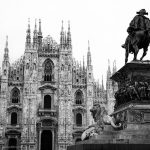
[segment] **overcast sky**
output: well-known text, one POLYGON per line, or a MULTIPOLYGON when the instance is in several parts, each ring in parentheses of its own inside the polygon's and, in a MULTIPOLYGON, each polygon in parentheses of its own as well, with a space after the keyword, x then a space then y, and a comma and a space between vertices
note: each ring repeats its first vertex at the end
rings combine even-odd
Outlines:
MULTIPOLYGON (((31 26, 31 30, 33 33, 35 18, 41 18, 42 22, 42 28, 43 36, 51 35, 59 44, 61 25, 61 21, 64 20, 64 26, 67 30, 67 23, 70 19, 72 38, 73 52, 73 56, 80 62, 87 54, 88 40, 90 41, 90 45, 95 79, 99 80, 101 81, 102 74, 105 78, 108 64, 108 59, 110 59, 111 67, 114 59, 116 59, 117 63, 117 69, 121 68, 124 64, 125 50, 121 46, 124 42, 127 35, 126 30, 131 20, 136 14, 138 10, 145 8, 149 14, 150 17, 150 0, 87 0, 0 0, 0 64, 1 64, 3 57, 6 35, 8 35, 9 41, 9 50, 10 62, 13 62, 17 59, 24 54, 25 46, 25 41, 28 18, 30 18, 31 26)), ((150 53, 149 51, 145 59, 150 59, 150 53)), ((132 54, 129 60, 133 58, 132 54)), ((140 58, 141 53, 139 53, 140 58)))

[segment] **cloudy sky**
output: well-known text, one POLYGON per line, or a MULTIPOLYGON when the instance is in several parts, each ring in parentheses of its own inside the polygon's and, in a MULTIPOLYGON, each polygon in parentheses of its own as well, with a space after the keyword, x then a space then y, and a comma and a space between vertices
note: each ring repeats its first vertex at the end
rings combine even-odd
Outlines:
MULTIPOLYGON (((90 41, 90 45, 92 57, 92 62, 94 71, 94 75, 96 79, 101 81, 101 75, 106 76, 106 72, 108 64, 108 59, 110 59, 111 67, 112 67, 113 60, 117 60, 117 69, 121 68, 124 64, 125 51, 120 47, 124 42, 127 35, 126 30, 131 20, 136 14, 138 10, 145 8, 150 15, 150 1, 148 0, 94 0, 0 0, 0 65, 2 61, 5 43, 6 35, 8 35, 9 39, 9 49, 10 61, 13 62, 17 59, 24 54, 25 46, 25 41, 28 18, 30 18, 32 32, 33 32, 34 26, 35 18, 41 18, 42 22, 42 28, 43 36, 51 35, 59 44, 61 25, 61 21, 64 20, 64 26, 67 30, 67 23, 70 19, 71 27, 72 39, 73 51, 73 55, 78 61, 82 61, 83 57, 87 55, 88 40, 90 41)), ((150 59, 150 53, 149 51, 145 59, 150 59)), ((140 57, 142 51, 142 49, 138 56, 140 57)), ((130 60, 134 57, 132 55, 129 60, 130 60)))

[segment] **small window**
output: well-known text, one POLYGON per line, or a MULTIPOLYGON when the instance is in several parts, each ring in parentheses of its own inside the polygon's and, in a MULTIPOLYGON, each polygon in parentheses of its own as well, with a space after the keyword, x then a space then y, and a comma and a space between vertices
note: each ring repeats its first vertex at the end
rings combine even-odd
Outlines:
POLYGON ((89 78, 91 78, 91 73, 89 73, 89 78))
POLYGON ((33 70, 36 70, 36 64, 34 62, 33 66, 33 70))
POLYGON ((61 70, 64 71, 64 65, 62 63, 61 70))
POLYGON ((7 70, 5 68, 4 73, 5 76, 7 74, 7 70))
POLYGON ((16 112, 12 112, 11 115, 11 125, 17 125, 17 113, 16 112))
POLYGON ((78 126, 82 126, 82 117, 81 113, 77 113, 76 116, 76 125, 78 126))
POLYGON ((44 109, 51 109, 51 96, 49 95, 45 95, 44 98, 44 109))
POLYGON ((29 69, 29 63, 26 64, 26 69, 29 69))

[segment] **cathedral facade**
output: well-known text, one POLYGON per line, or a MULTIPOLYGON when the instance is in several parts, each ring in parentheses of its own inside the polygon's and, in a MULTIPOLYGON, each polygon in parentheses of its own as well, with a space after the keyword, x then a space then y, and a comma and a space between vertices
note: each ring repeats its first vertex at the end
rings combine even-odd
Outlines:
MULTIPOLYGON (((0 148, 4 150, 46 150, 48 146, 50 150, 65 150, 67 146, 72 144, 81 140, 80 137, 86 127, 94 122, 90 110, 95 102, 99 102, 100 103, 109 109, 113 109, 107 107, 108 102, 113 107, 114 100, 112 87, 113 87, 112 81, 107 77, 106 91, 104 88, 103 81, 101 85, 94 81, 93 73, 93 68, 91 58, 90 46, 88 46, 87 58, 87 62, 82 64, 82 65, 73 59, 72 54, 72 45, 70 27, 69 23, 67 32, 65 32, 62 24, 59 44, 54 41, 52 37, 48 36, 44 39, 42 35, 41 22, 40 20, 38 30, 36 23, 34 29, 32 39, 30 25, 29 23, 26 35, 25 51, 23 56, 19 60, 12 64, 10 64, 9 57, 8 38, 7 38, 4 50, 4 56, 2 64, 2 68, 0 78, 0 148)), ((107 75, 110 76, 109 68, 108 70, 107 75)))

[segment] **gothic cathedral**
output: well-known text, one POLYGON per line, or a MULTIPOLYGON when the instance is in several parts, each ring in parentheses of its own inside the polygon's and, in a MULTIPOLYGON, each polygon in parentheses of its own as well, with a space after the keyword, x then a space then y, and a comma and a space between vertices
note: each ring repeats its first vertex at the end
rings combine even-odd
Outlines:
MULTIPOLYGON (((98 102, 105 106, 111 114, 115 102, 113 97, 114 93, 117 89, 117 85, 108 78, 111 76, 110 66, 108 67, 106 89, 104 89, 103 80, 101 85, 95 81, 93 75, 93 68, 91 58, 90 46, 88 44, 87 63, 80 64, 72 58, 72 45, 70 27, 69 23, 67 32, 64 31, 63 24, 60 35, 60 42, 59 44, 53 40, 50 35, 43 39, 41 27, 41 21, 39 20, 39 28, 37 31, 37 25, 35 24, 32 41, 31 40, 30 22, 28 25, 26 36, 25 51, 23 56, 19 60, 12 64, 10 64, 9 60, 8 37, 7 37, 4 51, 4 55, 0 77, 0 149, 7 150, 47 150, 47 146, 51 150, 66 150, 67 146, 72 144, 81 140, 80 137, 85 128, 94 122, 90 110, 92 108, 93 104, 98 102)), ((114 65, 114 71, 116 71, 114 65)))

